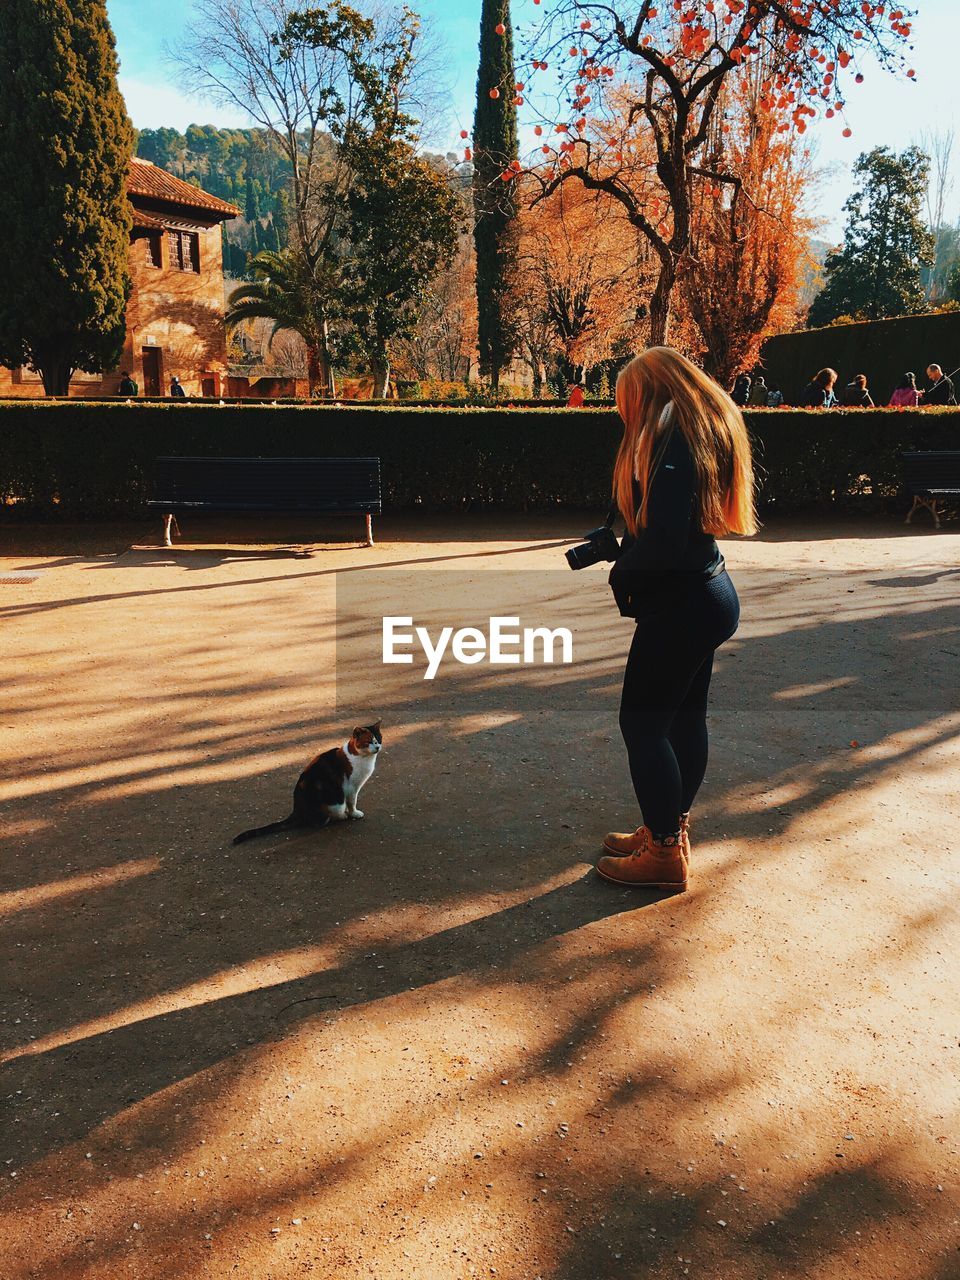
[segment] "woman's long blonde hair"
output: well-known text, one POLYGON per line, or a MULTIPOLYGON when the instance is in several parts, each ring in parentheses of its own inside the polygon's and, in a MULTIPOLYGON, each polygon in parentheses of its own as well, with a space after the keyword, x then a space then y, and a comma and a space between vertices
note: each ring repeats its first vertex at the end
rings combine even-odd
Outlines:
POLYGON ((703 530, 716 536, 731 534, 751 535, 757 531, 751 446, 742 413, 720 386, 677 351, 666 347, 651 347, 633 359, 622 371, 616 385, 616 403, 625 428, 614 469, 613 494, 632 536, 646 524, 649 487, 671 429, 680 430, 689 446, 697 474, 700 515, 703 530), (633 492, 636 479, 642 498, 638 512, 633 492), (672 410, 665 420, 666 405, 672 404, 672 410))

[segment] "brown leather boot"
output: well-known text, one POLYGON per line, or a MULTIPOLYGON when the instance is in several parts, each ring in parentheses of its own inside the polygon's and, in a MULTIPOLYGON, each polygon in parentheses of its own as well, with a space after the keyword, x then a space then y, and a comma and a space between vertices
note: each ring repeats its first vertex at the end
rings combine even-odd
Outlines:
POLYGON ((682 844, 657 844, 648 828, 642 827, 632 838, 639 845, 635 851, 624 856, 606 856, 600 859, 596 869, 599 875, 608 881, 628 887, 683 890, 687 888, 688 866, 682 844))
MULTIPOLYGON (((632 833, 621 833, 611 832, 606 835, 603 842, 604 849, 609 853, 621 856, 639 852, 642 846, 642 834, 646 828, 641 827, 632 833)), ((689 832, 690 828, 690 813, 681 814, 680 823, 681 842, 685 858, 689 863, 691 851, 689 832)))
POLYGON ((615 855, 622 856, 637 853, 643 846, 643 834, 646 829, 642 826, 631 833, 625 833, 611 832, 606 835, 603 841, 603 848, 608 852, 615 855))

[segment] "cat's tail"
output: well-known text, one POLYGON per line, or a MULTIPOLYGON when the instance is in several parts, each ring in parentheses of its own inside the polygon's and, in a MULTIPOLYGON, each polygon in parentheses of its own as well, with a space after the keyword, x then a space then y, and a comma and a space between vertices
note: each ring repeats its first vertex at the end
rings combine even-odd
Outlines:
POLYGON ((232 844, 237 845, 253 838, 298 828, 303 825, 298 819, 295 814, 291 814, 288 818, 263 826, 247 830, 234 837, 232 844))

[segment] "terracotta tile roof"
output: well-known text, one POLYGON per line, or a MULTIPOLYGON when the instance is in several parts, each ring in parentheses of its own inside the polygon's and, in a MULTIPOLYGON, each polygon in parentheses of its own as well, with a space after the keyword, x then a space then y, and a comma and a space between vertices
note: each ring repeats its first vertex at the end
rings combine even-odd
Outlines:
POLYGON ((128 174, 127 189, 128 195, 206 211, 219 216, 221 221, 238 216, 240 211, 234 206, 171 174, 147 161, 135 157, 131 161, 128 174))
POLYGON ((134 208, 133 211, 133 226, 140 229, 159 230, 165 230, 165 224, 161 219, 134 208))

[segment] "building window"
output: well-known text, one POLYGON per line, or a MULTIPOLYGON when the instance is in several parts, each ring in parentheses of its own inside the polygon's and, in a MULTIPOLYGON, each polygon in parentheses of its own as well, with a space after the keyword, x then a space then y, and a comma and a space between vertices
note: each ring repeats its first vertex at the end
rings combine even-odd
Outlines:
POLYGON ((167 237, 171 269, 199 273, 200 269, 199 252, 199 235, 195 232, 168 230, 167 237))
POLYGON ((157 268, 162 267, 161 246, 161 238, 160 234, 151 234, 146 239, 146 246, 147 260, 150 265, 157 268))

